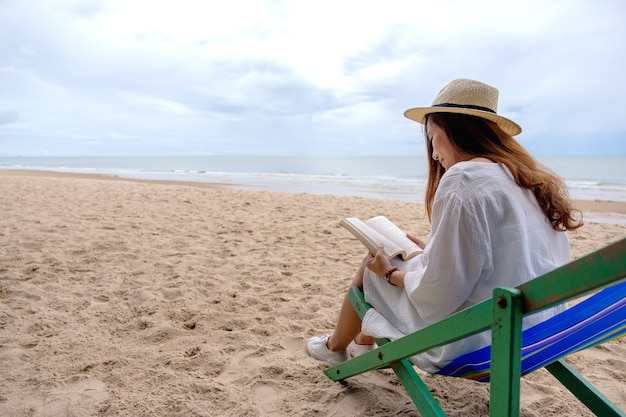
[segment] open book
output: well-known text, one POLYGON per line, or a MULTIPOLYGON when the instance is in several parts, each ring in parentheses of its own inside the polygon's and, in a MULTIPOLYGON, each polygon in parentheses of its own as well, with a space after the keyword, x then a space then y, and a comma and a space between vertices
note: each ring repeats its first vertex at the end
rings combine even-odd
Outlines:
POLYGON ((378 244, 383 243, 385 254, 389 259, 399 255, 403 258, 402 259, 407 260, 423 252, 421 248, 407 237, 405 232, 384 216, 377 216, 365 221, 360 220, 357 218, 344 218, 339 224, 349 231, 362 242, 371 253, 375 253, 378 248, 378 244))

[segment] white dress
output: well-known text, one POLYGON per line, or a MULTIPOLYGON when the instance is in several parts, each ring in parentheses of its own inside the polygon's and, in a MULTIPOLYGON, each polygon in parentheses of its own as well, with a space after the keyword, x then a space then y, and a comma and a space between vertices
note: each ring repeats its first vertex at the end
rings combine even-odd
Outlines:
MULTIPOLYGON (((420 329, 465 308, 491 297, 493 288, 500 286, 514 287, 556 268, 570 261, 570 245, 565 233, 555 231, 540 209, 532 192, 517 185, 506 167, 502 164, 471 162, 456 163, 442 177, 434 199, 431 232, 424 253, 406 262, 394 258, 392 264, 407 272, 404 279, 405 288, 392 286, 367 268, 364 277, 364 292, 366 300, 374 307, 364 317, 362 330, 365 334, 394 340, 420 329)), ((445 346, 432 349, 412 357, 411 361, 423 370, 434 373, 458 356, 490 344, 491 332, 487 331, 445 346)), ((558 306, 524 318, 524 328, 534 325, 563 310, 565 306, 558 306)))

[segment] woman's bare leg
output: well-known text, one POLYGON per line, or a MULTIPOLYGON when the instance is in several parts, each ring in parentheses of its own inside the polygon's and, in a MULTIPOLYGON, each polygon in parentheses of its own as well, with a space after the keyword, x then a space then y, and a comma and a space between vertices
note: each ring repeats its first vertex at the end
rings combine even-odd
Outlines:
MULTIPOLYGON (((352 340, 355 340, 357 344, 370 345, 375 342, 372 338, 361 333, 361 319, 355 311, 349 299, 347 293, 343 300, 337 324, 334 332, 327 342, 327 347, 332 351, 340 351, 345 350, 352 340)), ((351 285, 362 290, 364 273, 366 266, 365 264, 366 256, 359 268, 351 285)))

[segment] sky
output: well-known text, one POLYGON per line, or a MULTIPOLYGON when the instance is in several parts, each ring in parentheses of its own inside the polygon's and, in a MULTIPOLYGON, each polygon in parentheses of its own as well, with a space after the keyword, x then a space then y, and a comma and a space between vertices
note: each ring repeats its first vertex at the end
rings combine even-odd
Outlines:
POLYGON ((0 156, 233 155, 418 155, 426 153, 421 125, 403 117, 407 108, 429 106, 441 88, 455 78, 472 78, 500 89, 498 113, 519 123, 524 131, 516 138, 535 155, 626 155, 626 4, 623 0, 433 1, 318 0, 314 1, 244 0, 0 0, 0 156))

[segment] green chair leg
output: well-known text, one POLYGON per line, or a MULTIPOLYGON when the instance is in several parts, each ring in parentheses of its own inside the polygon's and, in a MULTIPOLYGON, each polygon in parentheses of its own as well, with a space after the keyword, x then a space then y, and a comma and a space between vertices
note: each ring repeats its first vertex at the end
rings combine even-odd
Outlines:
POLYGON ((626 414, 619 409, 607 398, 580 375, 563 360, 559 360, 544 367, 554 376, 571 392, 597 416, 608 417, 626 417, 626 414))
POLYGON ((423 417, 446 417, 446 415, 437 401, 432 395, 430 391, 416 372, 411 362, 406 359, 392 363, 391 367, 418 409, 423 417))

